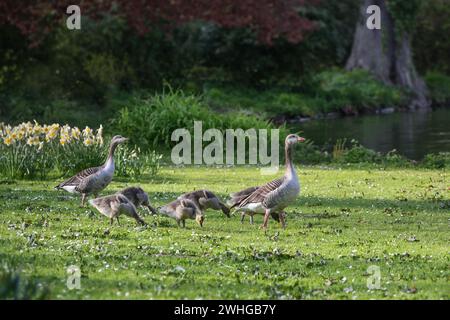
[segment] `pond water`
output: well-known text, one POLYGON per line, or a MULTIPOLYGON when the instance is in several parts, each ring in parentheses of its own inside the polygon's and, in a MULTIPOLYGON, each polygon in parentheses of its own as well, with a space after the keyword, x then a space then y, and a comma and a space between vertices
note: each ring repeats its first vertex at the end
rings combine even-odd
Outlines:
POLYGON ((407 112, 395 113, 384 115, 373 115, 309 121, 293 126, 293 130, 301 130, 306 138, 313 140, 316 144, 332 146, 337 139, 347 138, 347 140, 356 139, 363 145, 367 147, 385 153, 395 148, 401 154, 411 159, 420 160, 425 154, 445 151, 450 152, 450 108, 442 108, 431 112, 407 112))

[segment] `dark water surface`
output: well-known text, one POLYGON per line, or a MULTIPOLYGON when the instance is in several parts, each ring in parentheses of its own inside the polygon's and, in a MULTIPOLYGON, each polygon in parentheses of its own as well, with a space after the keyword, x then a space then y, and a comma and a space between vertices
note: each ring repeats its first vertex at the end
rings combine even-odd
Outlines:
POLYGON ((420 160, 425 154, 445 151, 450 152, 450 108, 442 108, 431 112, 405 112, 382 115, 371 115, 356 117, 348 117, 335 119, 319 120, 315 120, 295 125, 293 129, 302 131, 304 136, 312 140, 319 145, 329 144, 333 145, 337 139, 341 138, 354 139, 358 140, 362 145, 380 152, 387 152, 393 149, 397 149, 401 154, 411 159, 420 160))

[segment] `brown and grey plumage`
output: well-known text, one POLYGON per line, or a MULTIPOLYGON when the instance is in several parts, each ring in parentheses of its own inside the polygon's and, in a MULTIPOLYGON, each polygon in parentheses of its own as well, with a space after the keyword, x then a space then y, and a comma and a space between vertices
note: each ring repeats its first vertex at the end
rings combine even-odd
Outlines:
POLYGON ((198 224, 202 227, 203 225, 204 217, 199 207, 192 201, 188 199, 178 199, 162 207, 158 208, 159 213, 173 218, 177 221, 178 226, 182 225, 182 227, 185 227, 185 219, 195 219, 198 224))
POLYGON ((84 206, 86 197, 91 194, 97 195, 101 191, 107 187, 112 180, 115 168, 114 161, 114 152, 118 145, 128 140, 128 139, 118 135, 111 139, 108 157, 102 166, 89 168, 82 171, 55 187, 55 189, 63 189, 72 193, 80 193, 82 196, 81 205, 84 206))
MULTIPOLYGON (((230 194, 231 199, 228 200, 227 203, 231 209, 236 207, 251 194, 256 191, 259 187, 260 186, 256 187, 250 187, 235 193, 230 194)), ((250 209, 242 208, 238 208, 234 211, 239 212, 241 212, 241 223, 243 223, 245 216, 245 215, 249 215, 250 219, 250 224, 253 224, 254 221, 253 216, 259 212, 251 211, 250 209)), ((279 214, 280 213, 275 212, 271 212, 271 217, 278 222, 280 221, 279 214)))
POLYGON ((198 190, 192 192, 186 193, 177 198, 180 200, 183 199, 188 199, 194 202, 203 212, 208 209, 220 210, 228 217, 230 217, 230 209, 223 203, 221 201, 215 194, 208 190, 198 190))
POLYGON ((285 225, 285 216, 284 209, 296 199, 300 191, 300 184, 292 161, 293 147, 296 143, 305 141, 305 139, 294 134, 289 134, 285 140, 285 147, 286 169, 284 176, 278 179, 276 179, 260 187, 242 199, 236 207, 241 209, 258 213, 264 213, 264 222, 262 226, 265 230, 267 227, 269 215, 273 212, 279 213, 279 219, 284 229, 285 225))
POLYGON ((145 222, 141 219, 137 213, 136 208, 132 202, 128 198, 121 194, 117 194, 89 200, 89 203, 97 209, 101 213, 109 218, 110 218, 110 224, 112 225, 115 217, 119 224, 119 215, 124 214, 135 219, 140 225, 145 225, 145 222))
POLYGON ((148 195, 142 188, 138 187, 128 187, 118 192, 117 194, 121 194, 127 197, 134 205, 137 209, 140 205, 146 208, 153 214, 157 214, 157 212, 150 204, 149 198, 148 195))

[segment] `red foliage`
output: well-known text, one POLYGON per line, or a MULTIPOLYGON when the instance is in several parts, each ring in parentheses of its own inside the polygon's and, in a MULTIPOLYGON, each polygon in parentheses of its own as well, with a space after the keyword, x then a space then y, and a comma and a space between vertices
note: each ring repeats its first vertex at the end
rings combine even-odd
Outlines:
POLYGON ((128 22, 138 33, 143 34, 149 31, 152 26, 161 25, 169 30, 184 23, 197 20, 210 21, 227 28, 249 28, 256 32, 260 42, 269 45, 277 38, 284 38, 293 43, 297 43, 301 41, 306 33, 314 29, 314 23, 298 14, 298 9, 307 4, 315 4, 318 0, 115 0, 85 0, 77 1, 13 0, 1 0, 0 5, 0 25, 9 24, 17 27, 22 33, 27 35, 34 41, 42 37, 65 19, 67 6, 71 4, 78 4, 81 9, 81 14, 94 18, 105 12, 118 15, 124 16, 128 22))

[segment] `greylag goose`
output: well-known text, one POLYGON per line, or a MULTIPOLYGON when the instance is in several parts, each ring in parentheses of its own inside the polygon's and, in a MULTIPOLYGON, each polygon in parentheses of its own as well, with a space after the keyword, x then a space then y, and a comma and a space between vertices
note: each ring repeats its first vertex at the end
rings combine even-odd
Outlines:
POLYGON ((203 225, 204 217, 200 209, 196 206, 194 202, 188 199, 182 199, 180 200, 178 199, 174 201, 157 209, 163 215, 165 215, 175 219, 179 227, 181 222, 183 229, 185 226, 185 219, 195 219, 198 224, 202 227, 203 225))
POLYGON ((72 177, 56 186, 55 189, 63 189, 71 193, 79 193, 82 195, 81 206, 84 206, 86 197, 91 194, 96 195, 101 191, 107 187, 113 178, 115 168, 114 161, 114 152, 118 145, 128 140, 120 135, 116 135, 111 139, 108 156, 105 162, 102 166, 96 167, 88 168, 78 173, 72 177))
MULTIPOLYGON (((260 187, 250 187, 248 188, 235 193, 230 194, 231 199, 227 201, 227 205, 234 208, 238 206, 239 206, 240 203, 252 193, 258 189, 260 187)), ((239 208, 234 212, 241 212, 241 223, 243 223, 246 214, 249 215, 250 219, 250 224, 253 224, 254 222, 253 216, 258 213, 246 208, 239 208)), ((271 214, 272 218, 278 222, 280 221, 279 218, 279 214, 276 212, 271 212, 271 214)))
POLYGON ((137 209, 140 205, 146 208, 153 214, 157 214, 156 210, 150 205, 148 194, 141 188, 139 187, 128 187, 118 192, 117 194, 121 194, 128 198, 134 205, 137 209))
POLYGON ((110 218, 110 224, 112 225, 115 217, 119 225, 119 215, 124 214, 133 218, 141 225, 145 225, 145 222, 141 219, 137 213, 136 208, 132 202, 128 198, 121 194, 117 194, 89 200, 89 204, 93 206, 101 213, 109 218, 110 218))
POLYGON ((279 213, 279 218, 283 228, 285 228, 285 216, 284 209, 293 202, 295 201, 300 191, 300 185, 296 171, 292 162, 293 152, 293 146, 299 142, 305 141, 305 139, 295 134, 289 134, 285 140, 285 155, 286 167, 284 176, 259 187, 235 205, 238 209, 242 209, 257 213, 264 213, 264 222, 262 226, 266 230, 269 216, 272 212, 279 213))
POLYGON ((178 197, 178 200, 184 199, 188 199, 194 202, 197 207, 203 212, 210 208, 216 210, 220 210, 228 217, 230 217, 230 211, 228 207, 223 203, 219 199, 215 194, 210 191, 206 190, 199 190, 191 192, 182 195, 178 197))

